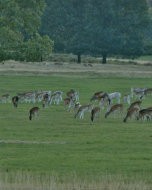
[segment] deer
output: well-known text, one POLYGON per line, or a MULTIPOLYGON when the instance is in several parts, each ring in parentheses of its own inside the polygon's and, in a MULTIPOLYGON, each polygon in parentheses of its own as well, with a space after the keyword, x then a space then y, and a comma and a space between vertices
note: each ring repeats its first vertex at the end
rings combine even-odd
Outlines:
POLYGON ((138 100, 139 101, 136 101, 132 103, 131 104, 128 109, 128 110, 134 108, 135 107, 140 109, 140 104, 141 106, 142 101, 138 100))
POLYGON ((100 107, 94 107, 91 111, 91 121, 93 122, 96 116, 99 115, 100 111, 100 107))
POLYGON ((144 94, 147 95, 152 95, 152 88, 147 88, 146 90, 145 88, 144 94))
POLYGON ((120 111, 122 114, 123 110, 123 104, 117 104, 113 105, 110 109, 110 110, 105 113, 105 118, 106 118, 112 113, 114 113, 120 111))
POLYGON ((148 88, 131 88, 131 95, 132 99, 135 94, 135 98, 136 97, 140 100, 144 97, 145 93, 145 90, 148 88))
POLYGON ((112 102, 113 101, 111 100, 116 99, 118 105, 119 104, 120 104, 121 93, 119 92, 112 92, 114 93, 109 93, 108 96, 110 100, 111 104, 112 102))
POLYGON ((100 92, 95 92, 93 96, 91 97, 90 101, 99 100, 101 100, 101 97, 104 96, 102 95, 106 93, 102 91, 98 91, 100 92))
POLYGON ((73 101, 73 98, 68 97, 64 99, 64 106, 66 110, 66 106, 68 108, 67 111, 70 111, 73 107, 74 109, 75 103, 75 98, 73 101))
POLYGON ((38 115, 39 109, 39 107, 34 107, 30 109, 29 112, 29 120, 32 120, 33 117, 37 115, 38 115))
POLYGON ((19 107, 18 106, 19 98, 18 96, 14 96, 13 98, 12 96, 12 102, 15 108, 19 107))
POLYGON ((139 116, 138 114, 137 120, 141 119, 142 120, 146 120, 144 119, 149 120, 152 118, 152 107, 148 107, 150 108, 143 109, 139 111, 139 116))
POLYGON ((61 91, 56 91, 52 93, 51 96, 50 100, 50 104, 52 104, 52 101, 53 103, 58 105, 62 100, 63 98, 62 99, 63 92, 61 91))
POLYGON ((123 120, 123 122, 127 122, 128 118, 132 119, 130 118, 134 117, 137 118, 139 113, 139 109, 140 111, 139 107, 130 107, 132 108, 128 109, 126 116, 123 120))
POLYGON ((47 93, 43 95, 42 106, 44 108, 47 106, 45 105, 49 105, 50 101, 50 95, 47 93))
POLYGON ((129 106, 131 103, 131 95, 129 94, 127 94, 123 96, 123 102, 128 104, 129 106))
POLYGON ((67 97, 72 98, 70 99, 75 99, 75 101, 79 101, 79 92, 76 91, 72 89, 66 93, 67 97))
POLYGON ((84 117, 84 113, 88 112, 92 112, 91 111, 93 107, 92 104, 87 104, 89 105, 84 105, 80 106, 77 112, 74 117, 77 118, 79 116, 80 119, 83 119, 84 117))

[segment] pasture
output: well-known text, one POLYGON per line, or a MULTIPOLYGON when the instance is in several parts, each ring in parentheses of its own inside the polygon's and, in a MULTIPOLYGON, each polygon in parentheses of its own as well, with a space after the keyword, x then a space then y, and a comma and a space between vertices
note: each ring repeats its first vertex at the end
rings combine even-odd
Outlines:
MULTIPOLYGON (((40 107, 39 117, 31 121, 28 118, 28 111, 34 105, 25 103, 20 104, 16 110, 10 102, 5 104, 0 104, 0 164, 1 182, 7 176, 17 173, 42 176, 48 175, 53 176, 58 176, 60 183, 76 178, 78 180, 95 181, 101 182, 101 178, 108 176, 116 181, 125 181, 139 184, 144 183, 144 188, 149 190, 152 186, 151 182, 152 170, 152 121, 142 121, 130 120, 126 123, 122 123, 123 117, 119 116, 115 118, 111 116, 106 119, 104 117, 105 110, 100 112, 100 117, 96 119, 94 123, 91 123, 89 112, 86 114, 83 120, 75 119, 73 112, 68 112, 64 109, 63 102, 59 105, 52 105, 43 109, 41 102, 35 105, 40 107)), ((78 90, 80 94, 80 100, 81 104, 89 103, 91 97, 94 92, 102 90, 108 92, 120 91, 123 94, 129 93, 131 87, 152 87, 151 78, 129 77, 112 76, 106 77, 94 74, 73 75, 69 73, 66 75, 48 75, 44 76, 38 75, 32 75, 28 76, 24 75, 8 75, 0 76, 0 95, 8 93, 12 96, 20 92, 39 90, 61 90, 64 92, 63 97, 66 98, 66 92, 72 88, 78 90)), ((152 96, 147 96, 142 103, 142 107, 152 106, 152 96)), ((125 104, 125 111, 129 107, 125 104)))

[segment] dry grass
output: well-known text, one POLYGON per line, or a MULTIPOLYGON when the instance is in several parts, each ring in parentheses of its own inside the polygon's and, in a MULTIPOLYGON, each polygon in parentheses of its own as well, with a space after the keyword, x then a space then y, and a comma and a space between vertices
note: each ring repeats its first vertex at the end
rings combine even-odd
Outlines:
POLYGON ((70 178, 71 179, 64 178, 66 179, 61 179, 57 176, 54 174, 50 176, 51 175, 33 175, 29 173, 26 173, 19 172, 15 173, 5 173, 5 175, 0 174, 0 190, 150 190, 152 187, 141 180, 142 181, 137 181, 133 178, 133 182, 128 181, 125 177, 121 176, 116 176, 106 175, 101 178, 96 180, 97 181, 91 181, 86 179, 82 180, 79 180, 76 175, 73 174, 70 178))
POLYGON ((66 63, 66 62, 62 63, 50 62, 32 63, 28 62, 29 63, 23 62, 17 62, 13 61, 9 60, 11 61, 7 61, 3 64, 0 64, 0 74, 7 74, 11 75, 15 74, 34 75, 48 75, 52 74, 52 75, 56 74, 60 74, 67 75, 73 73, 74 75, 83 74, 81 73, 90 74, 96 74, 106 76, 110 76, 131 77, 137 77, 144 78, 151 77, 152 75, 152 65, 147 66, 142 64, 138 65, 132 64, 131 63, 125 64, 121 63, 117 64, 116 63, 112 64, 113 63, 107 64, 89 64, 81 63, 83 64, 70 63, 66 63))

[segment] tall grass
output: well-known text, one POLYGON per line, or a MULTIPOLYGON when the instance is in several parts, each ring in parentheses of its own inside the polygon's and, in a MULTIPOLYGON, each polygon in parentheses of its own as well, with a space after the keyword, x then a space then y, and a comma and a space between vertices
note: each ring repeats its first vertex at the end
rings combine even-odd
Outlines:
POLYGON ((4 174, 5 173, 0 173, 0 189, 3 190, 151 190, 152 186, 141 179, 141 180, 136 181, 136 178, 132 179, 132 181, 128 181, 126 177, 122 175, 116 176, 108 175, 100 176, 97 180, 80 179, 74 174, 69 177, 61 178, 55 174, 50 175, 44 174, 34 174, 26 172, 15 172, 17 173, 12 172, 12 173, 7 172, 4 174))

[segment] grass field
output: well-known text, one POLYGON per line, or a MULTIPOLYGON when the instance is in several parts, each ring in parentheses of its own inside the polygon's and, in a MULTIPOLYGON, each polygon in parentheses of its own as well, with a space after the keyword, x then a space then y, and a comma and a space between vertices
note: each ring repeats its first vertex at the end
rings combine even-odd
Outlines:
MULTIPOLYGON (((147 122, 135 121, 133 120, 123 124, 122 117, 115 118, 111 117, 104 119, 104 111, 101 112, 100 117, 92 125, 89 114, 85 116, 84 120, 74 119, 74 113, 65 111, 63 104, 57 105, 53 105, 47 108, 43 109, 41 104, 37 104, 40 108, 39 117, 30 122, 28 119, 28 110, 34 105, 30 104, 20 104, 18 108, 14 109, 11 103, 0 104, 0 171, 1 175, 0 180, 0 188, 4 190, 4 182, 17 184, 17 180, 14 176, 18 175, 22 178, 31 180, 30 176, 40 176, 45 178, 46 175, 53 176, 54 183, 62 186, 55 189, 64 189, 62 185, 65 182, 70 181, 70 185, 77 184, 76 189, 97 189, 102 186, 108 189, 134 189, 148 189, 152 188, 152 131, 152 122, 147 122), (125 183, 134 185, 125 187, 125 183), (103 179, 110 184, 102 182, 103 179), (92 181, 97 181, 96 186, 92 181), (81 185, 84 179, 85 184, 81 185), (115 188, 111 188, 112 183, 115 188)), ((151 87, 151 78, 147 78, 107 77, 109 78, 93 75, 85 75, 72 77, 72 75, 62 76, 0 76, 0 94, 9 93, 13 96, 18 92, 22 92, 34 90, 62 90, 65 98, 68 90, 72 88, 80 91, 80 100, 81 104, 88 103, 93 93, 101 90, 109 92, 119 91, 123 94, 130 92, 130 87, 151 87)), ((151 95, 143 100, 142 107, 152 106, 151 95)), ((67 185, 65 189, 73 189, 67 185)), ((33 189, 26 186, 26 189, 33 189)))

